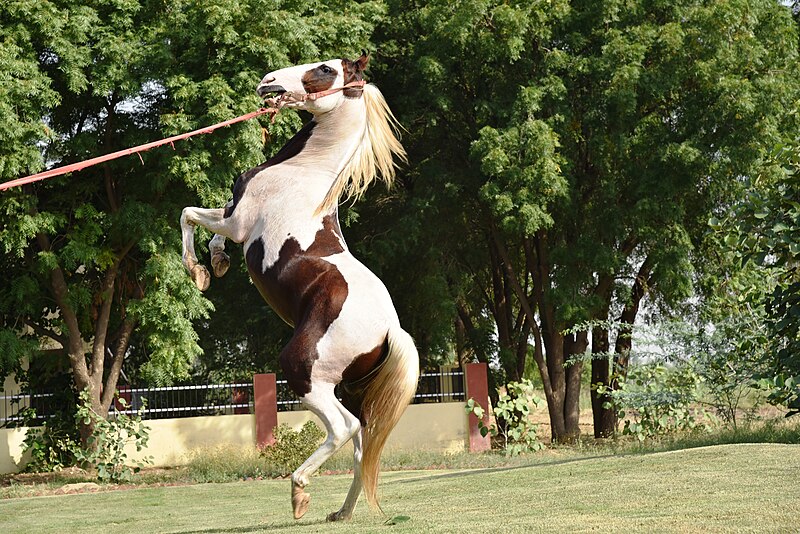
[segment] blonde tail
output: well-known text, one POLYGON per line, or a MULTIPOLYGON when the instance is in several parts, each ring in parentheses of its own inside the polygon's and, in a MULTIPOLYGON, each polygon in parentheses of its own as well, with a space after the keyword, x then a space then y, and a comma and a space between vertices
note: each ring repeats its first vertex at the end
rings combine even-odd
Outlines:
POLYGON ((378 372, 366 388, 362 404, 362 417, 367 421, 364 429, 363 452, 361 467, 361 478, 367 502, 374 508, 379 508, 377 489, 381 453, 389 435, 397 423, 416 392, 419 374, 419 358, 412 337, 397 325, 388 331, 389 352, 386 359, 378 372))

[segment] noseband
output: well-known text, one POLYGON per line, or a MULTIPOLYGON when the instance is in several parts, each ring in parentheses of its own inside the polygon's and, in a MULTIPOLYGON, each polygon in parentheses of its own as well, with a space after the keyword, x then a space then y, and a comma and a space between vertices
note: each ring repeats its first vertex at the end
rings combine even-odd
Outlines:
POLYGON ((307 101, 314 101, 321 98, 349 88, 363 88, 366 83, 364 80, 359 80, 343 85, 343 86, 312 93, 305 93, 301 94, 289 92, 284 93, 276 98, 267 99, 266 102, 270 105, 280 108, 290 104, 301 103, 307 101))

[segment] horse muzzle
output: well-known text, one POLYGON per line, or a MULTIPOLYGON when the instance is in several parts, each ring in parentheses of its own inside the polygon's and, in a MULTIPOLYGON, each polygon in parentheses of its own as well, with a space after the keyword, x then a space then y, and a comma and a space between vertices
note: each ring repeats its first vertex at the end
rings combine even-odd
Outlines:
POLYGON ((283 86, 279 85, 261 85, 256 89, 256 93, 262 98, 267 98, 267 96, 273 94, 280 95, 286 92, 286 90, 283 86))

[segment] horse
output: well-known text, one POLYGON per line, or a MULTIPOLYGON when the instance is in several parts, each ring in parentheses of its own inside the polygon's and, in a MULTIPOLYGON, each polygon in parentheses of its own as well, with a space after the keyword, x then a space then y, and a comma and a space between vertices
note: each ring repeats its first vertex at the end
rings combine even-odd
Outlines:
POLYGON ((180 219, 183 247, 182 262, 200 291, 210 284, 209 270, 198 262, 194 249, 194 228, 199 225, 215 234, 208 245, 215 277, 225 275, 231 260, 224 251, 226 239, 243 244, 245 262, 252 281, 267 303, 295 332, 278 357, 284 378, 303 404, 321 420, 328 434, 324 442, 291 476, 291 500, 295 519, 301 518, 309 508, 310 496, 304 489, 321 465, 352 438, 354 449, 353 480, 341 509, 326 516, 329 521, 350 519, 362 490, 370 506, 379 509, 377 486, 381 453, 388 437, 416 392, 420 361, 412 337, 402 329, 388 290, 379 278, 350 253, 338 221, 338 205, 343 198, 357 200, 372 182, 380 179, 390 187, 395 177, 396 159, 406 161, 405 152, 397 137, 399 125, 379 89, 362 78, 370 56, 364 51, 357 60, 337 59, 289 67, 267 73, 255 89, 258 95, 277 107, 310 111, 312 118, 271 159, 241 174, 235 182, 231 201, 221 209, 184 208, 180 219), (338 384, 342 400, 333 391, 338 384))

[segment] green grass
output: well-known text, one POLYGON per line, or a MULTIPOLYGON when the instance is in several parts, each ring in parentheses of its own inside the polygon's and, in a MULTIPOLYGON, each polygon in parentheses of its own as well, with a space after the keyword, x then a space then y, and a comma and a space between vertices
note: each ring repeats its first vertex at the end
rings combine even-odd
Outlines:
POLYGON ((286 531, 309 532, 445 532, 630 531, 790 531, 797 528, 800 515, 800 501, 795 494, 800 484, 800 446, 781 444, 736 444, 653 453, 609 456, 579 456, 560 458, 554 455, 534 455, 508 467, 439 471, 399 471, 382 474, 381 489, 385 517, 371 512, 361 503, 352 522, 344 524, 324 524, 325 515, 341 506, 351 478, 345 475, 315 477, 308 489, 313 501, 309 513, 300 521, 291 520, 288 481, 269 480, 139 489, 88 494, 0 500, 0 533, 53 532, 160 532, 239 533, 286 531), (387 517, 408 516, 408 520, 391 526, 383 524, 387 517))

